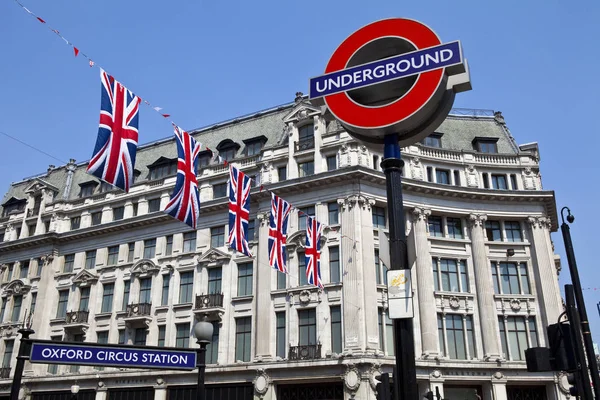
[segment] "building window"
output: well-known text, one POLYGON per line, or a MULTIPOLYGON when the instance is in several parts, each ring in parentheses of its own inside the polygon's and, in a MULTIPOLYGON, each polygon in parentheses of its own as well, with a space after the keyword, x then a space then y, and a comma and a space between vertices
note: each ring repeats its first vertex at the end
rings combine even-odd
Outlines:
MULTIPOLYGON (((33 292, 35 293, 32 293, 31 304, 30 309, 30 313, 32 313, 32 315, 35 311, 37 299, 37 292, 33 292)), ((1 324, 1 319, 0 322, 1 324)))
POLYGON ((103 285, 103 294, 101 310, 102 313, 107 313, 112 312, 114 288, 114 284, 112 283, 108 283, 103 285))
POLYGON ((102 216, 102 212, 100 211, 96 212, 91 213, 92 226, 96 226, 101 224, 102 216))
POLYGON ((7 269, 7 276, 6 281, 9 282, 12 280, 14 265, 14 263, 9 263, 7 269))
POLYGON ((299 134, 299 139, 300 141, 307 140, 314 138, 314 125, 312 124, 308 124, 298 128, 299 134))
POLYGON ((42 259, 41 258, 37 258, 36 261, 37 268, 36 269, 35 277, 41 277, 43 270, 43 265, 44 263, 42 259))
POLYGON ((459 239, 463 239, 463 233, 461 219, 448 217, 446 220, 447 224, 448 237, 450 238, 459 239))
POLYGON ((255 220, 249 220, 248 223, 248 229, 247 234, 248 232, 247 240, 250 241, 254 240, 255 238, 255 220))
POLYGON ((210 163, 212 156, 212 154, 203 154, 198 157, 197 172, 198 175, 199 173, 199 172, 202 168, 207 167, 210 163))
POLYGON ((122 329, 118 330, 118 344, 126 344, 125 335, 125 329, 122 329))
POLYGON ((23 279, 28 277, 30 261, 29 260, 25 260, 20 262, 20 273, 19 275, 20 279, 23 279))
POLYGON ((219 332, 219 322, 212 322, 213 326, 213 333, 211 341, 207 346, 206 351, 206 364, 216 364, 218 360, 219 332))
POLYGON ((276 356, 282 358, 282 359, 286 358, 286 315, 285 311, 275 312, 276 318, 276 356))
POLYGON ((36 227, 36 223, 32 223, 34 224, 28 224, 27 226, 28 234, 29 236, 33 236, 35 232, 36 227))
POLYGON ((514 190, 518 190, 517 178, 515 174, 510 174, 511 189, 514 190))
MULTIPOLYGON (((64 266, 63 270, 66 274, 67 273, 73 272, 75 255, 73 254, 69 254, 64 256, 64 266)), ((10 277, 9 275, 9 279, 10 281, 10 277)))
POLYGON ((386 217, 385 208, 376 206, 372 206, 372 219, 373 227, 376 228, 384 228, 385 230, 386 224, 386 217))
POLYGON ((476 139, 474 142, 474 149, 479 152, 484 153, 498 153, 497 144, 497 138, 493 139, 476 139))
POLYGON ((305 161, 307 162, 298 163, 298 173, 300 178, 312 175, 314 174, 314 161, 305 161))
POLYGON ((427 181, 429 182, 433 182, 433 169, 432 167, 428 167, 426 168, 427 176, 427 181))
POLYGON ((8 297, 4 297, 1 299, 2 303, 0 309, 0 324, 4 322, 4 317, 6 309, 6 305, 8 301, 8 297))
POLYGON ((140 279, 140 284, 139 303, 143 303, 150 304, 152 296, 151 297, 152 289, 152 278, 143 278, 145 279, 140 279))
POLYGON ((192 271, 180 272, 180 281, 179 302, 180 304, 192 302, 193 288, 193 282, 194 272, 192 271))
POLYGON ((184 253, 189 252, 194 252, 196 249, 196 240, 197 232, 195 231, 191 231, 193 232, 188 232, 184 233, 183 238, 183 251, 184 253))
POLYGON ((378 321, 379 327, 379 337, 381 349, 384 350, 384 346, 386 352, 388 356, 395 356, 395 347, 393 325, 393 321, 389 317, 383 310, 384 309, 379 309, 378 321))
POLYGON ((101 332, 97 332, 97 343, 102 344, 108 344, 108 336, 109 332, 107 331, 99 331, 101 332))
POLYGON ((162 275, 162 286, 161 301, 161 305, 166 306, 164 305, 168 305, 169 297, 170 276, 171 275, 162 275))
POLYGON ((339 354, 343 353, 342 352, 342 325, 341 306, 330 306, 331 320, 331 339, 332 337, 331 348, 332 352, 339 354))
POLYGON ((538 342, 537 332, 535 328, 535 317, 529 317, 529 323, 525 317, 514 316, 503 317, 498 317, 502 348, 506 358, 513 360, 524 360, 525 356, 524 351, 529 347, 534 347, 538 342), (531 342, 531 346, 529 346, 528 339, 527 324, 529 324, 529 328, 533 327, 534 330, 529 332, 531 342))
POLYGON ((527 264, 523 262, 518 264, 517 263, 501 262, 494 262, 492 265, 492 272, 495 294, 531 294, 527 268, 527 264))
POLYGON ((276 270, 277 278, 277 289, 285 289, 287 286, 287 274, 277 271, 276 270))
POLYGON ((146 239, 148 240, 144 240, 144 246, 143 257, 146 259, 150 259, 155 257, 156 243, 156 239, 146 239))
POLYGON ((500 223, 497 221, 486 221, 485 226, 486 233, 488 242, 489 241, 502 241, 502 237, 500 223))
POLYGON ((10 368, 11 364, 13 351, 14 347, 14 340, 5 340, 5 346, 3 358, 2 368, 10 368))
POLYGON ((128 243, 128 249, 127 262, 133 262, 134 257, 135 243, 128 243))
POLYGON ((464 260, 443 259, 433 258, 432 262, 434 278, 434 289, 437 291, 463 292, 468 293, 469 289, 468 277, 466 263, 464 260))
POLYGON ((124 207, 122 206, 118 207, 113 208, 113 221, 122 220, 124 217, 124 207))
POLYGON ((79 216, 74 217, 70 218, 70 228, 71 230, 75 230, 80 228, 81 217, 79 216))
POLYGON ((300 252, 297 254, 298 258, 298 274, 299 286, 309 285, 308 284, 308 279, 306 273, 306 261, 305 254, 304 252, 300 252))
POLYGON ((337 156, 335 155, 331 155, 333 156, 328 156, 326 157, 327 171, 332 171, 337 169, 337 156))
POLYGON ((380 170, 381 167, 379 161, 379 156, 375 155, 373 155, 372 158, 372 163, 373 169, 378 170, 380 170))
POLYGON ((432 134, 428 136, 421 142, 426 146, 440 148, 442 147, 441 143, 441 139, 442 135, 436 134, 432 134))
POLYGON ((134 345, 141 346, 146 346, 147 332, 146 328, 137 328, 135 329, 134 338, 134 345))
POLYGON ((454 185, 457 186, 461 186, 461 182, 460 173, 458 170, 454 170, 453 175, 454 173, 454 185))
POLYGON ((107 265, 116 265, 118 261, 119 247, 120 246, 112 246, 108 248, 107 265))
POLYGON ((328 221, 329 225, 334 225, 339 224, 339 206, 337 202, 331 202, 327 204, 328 210, 328 221))
POLYGON ((299 326, 299 345, 313 345, 317 344, 316 331, 316 311, 313 307, 312 309, 299 310, 298 312, 299 326))
POLYGON ((216 268, 212 268, 208 270, 208 294, 218 294, 222 293, 222 270, 221 266, 216 268))
POLYGON ((188 323, 184 323, 182 324, 176 324, 176 347, 181 348, 188 348, 189 346, 190 330, 190 324, 188 323))
POLYGON ((245 317, 236 319, 236 332, 235 355, 235 361, 242 361, 246 362, 250 361, 251 351, 251 317, 245 317))
POLYGON ((337 282, 341 282, 340 261, 340 257, 339 246, 330 246, 329 249, 329 258, 330 278, 330 282, 334 283, 337 282))
POLYGON ((450 171, 448 170, 440 169, 436 169, 436 183, 441 184, 450 184, 450 171))
POLYGON ((100 184, 100 193, 104 193, 113 190, 113 186, 110 184, 106 182, 102 181, 100 184))
POLYGON ((170 255, 172 254, 173 244, 173 235, 169 235, 167 236, 166 237, 166 242, 165 255, 169 256, 170 255))
POLYGON ((219 184, 214 184, 213 187, 213 199, 214 199, 227 196, 227 183, 221 183, 219 184))
POLYGON ((130 292, 131 282, 130 280, 125 280, 127 281, 124 281, 123 300, 122 305, 122 310, 127 310, 127 307, 129 303, 130 292))
POLYGON ((374 249, 374 263, 376 271, 376 282, 377 286, 382 284, 387 285, 387 274, 388 268, 381 262, 380 258, 379 249, 374 249))
POLYGON ((78 311, 88 311, 89 309, 90 291, 90 287, 81 287, 80 290, 80 295, 79 306, 78 311))
POLYGON ((68 304, 69 290, 60 290, 56 317, 58 319, 62 319, 66 318, 67 304, 68 304))
POLYGON ((305 230, 306 228, 306 223, 307 217, 315 217, 315 207, 313 206, 306 206, 308 207, 303 207, 298 209, 298 230, 305 230))
POLYGON ((223 226, 218 226, 220 227, 215 227, 211 228, 211 247, 215 248, 224 246, 224 239, 225 227, 223 226))
POLYGON ((91 251, 86 251, 85 256, 86 254, 85 267, 87 269, 91 269, 95 268, 96 264, 96 257, 97 251, 95 250, 89 250, 91 251))
POLYGON ((521 227, 519 222, 515 221, 505 221, 504 224, 507 241, 512 242, 522 242, 523 240, 521 232, 521 227))
POLYGON ((157 212, 160 211, 160 198, 156 198, 154 199, 150 199, 148 202, 148 211, 149 213, 153 212, 157 212))
POLYGON ((158 164, 152 165, 154 166, 149 166, 149 179, 154 180, 162 178, 168 176, 177 174, 177 160, 166 160, 158 164))
POLYGON ((248 296, 252 295, 253 271, 253 267, 252 263, 245 263, 241 264, 238 264, 238 289, 237 296, 248 296))
MULTIPOLYGON (((47 370, 49 374, 57 374, 58 368, 58 364, 49 364, 47 370)), ((62 336, 51 336, 51 341, 59 342, 62 341, 62 336)))
POLYGON ((12 322, 18 322, 20 318, 23 296, 21 295, 17 295, 19 296, 13 296, 13 307, 11 319, 12 322))
POLYGON ((281 166, 279 167, 278 168, 278 180, 281 181, 285 181, 287 178, 287 166, 281 166))
POLYGON ((440 351, 447 357, 451 359, 460 359, 465 360, 469 358, 474 358, 474 335, 472 317, 469 315, 465 316, 453 314, 445 314, 445 320, 442 314, 438 314, 438 334, 440 338, 440 351))
POLYGON ((158 328, 158 339, 157 346, 160 347, 165 347, 166 335, 166 325, 159 325, 158 328))
POLYGON ((132 217, 133 217, 137 216, 138 212, 138 204, 137 202, 133 202, 132 205, 132 217))
POLYGON ((443 229, 442 218, 438 216, 428 216, 428 221, 429 233, 431 237, 443 237, 444 235, 443 229))
POLYGON ((261 140, 257 140, 259 141, 253 141, 246 144, 246 155, 249 156, 259 155, 261 151, 263 146, 263 141, 261 140))
POLYGON ((506 190, 508 189, 507 180, 505 175, 497 175, 493 174, 491 175, 492 185, 493 189, 502 190, 506 190))
POLYGON ((87 197, 93 195, 94 190, 97 184, 96 182, 92 182, 80 185, 80 192, 79 196, 80 198, 87 197))
POLYGON ((0 234, 0 243, 3 242, 4 242, 5 236, 5 231, 1 231, 0 234))
POLYGON ((219 155, 223 160, 228 161, 233 160, 237 151, 238 150, 234 147, 228 147, 219 150, 219 155))

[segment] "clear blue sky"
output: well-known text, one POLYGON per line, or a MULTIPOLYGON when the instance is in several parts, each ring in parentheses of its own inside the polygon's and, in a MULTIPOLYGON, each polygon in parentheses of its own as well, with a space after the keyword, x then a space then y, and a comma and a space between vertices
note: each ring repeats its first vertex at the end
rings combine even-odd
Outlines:
MULTIPOLYGON (((456 107, 502 110, 510 129, 519 144, 538 141, 541 151, 544 189, 556 191, 557 206, 569 205, 576 217, 572 231, 583 287, 600 287, 596 249, 598 237, 599 153, 600 143, 598 125, 600 84, 598 78, 600 26, 600 3, 593 1, 564 2, 556 0, 534 1, 369 1, 342 0, 268 1, 125 1, 23 0, 25 4, 141 97, 165 109, 183 129, 192 129, 293 100, 295 91, 307 92, 308 78, 322 73, 330 54, 346 36, 364 24, 387 17, 410 17, 427 23, 446 41, 460 39, 471 68, 473 91, 457 95, 456 107)), ((99 69, 89 67, 82 56, 75 58, 71 49, 11 0, 0 1, 0 130, 30 143, 60 159, 84 161, 90 157, 95 142, 99 117, 99 69)), ((0 190, 3 194, 11 182, 45 171, 48 165, 59 163, 0 134, 0 190)), ((172 135, 170 124, 145 106, 140 114, 140 144, 172 135)), ((600 342, 600 320, 595 304, 600 300, 600 289, 584 291, 595 340, 600 342)), ((552 238, 563 261, 561 285, 570 280, 560 233, 554 233, 552 238)))

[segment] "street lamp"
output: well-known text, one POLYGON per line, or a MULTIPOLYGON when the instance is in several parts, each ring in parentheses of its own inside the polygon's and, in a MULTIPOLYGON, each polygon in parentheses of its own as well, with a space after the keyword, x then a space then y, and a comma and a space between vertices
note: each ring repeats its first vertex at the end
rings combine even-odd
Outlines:
POLYGON ((205 400, 205 389, 204 385, 206 361, 206 346, 211 342, 213 333, 213 327, 212 323, 208 322, 206 314, 204 314, 194 327, 194 336, 196 337, 199 347, 197 350, 197 363, 196 365, 198 369, 197 400, 205 400))
POLYGON ((76 400, 77 399, 77 395, 80 389, 80 387, 76 382, 75 384, 71 386, 72 400, 76 400))

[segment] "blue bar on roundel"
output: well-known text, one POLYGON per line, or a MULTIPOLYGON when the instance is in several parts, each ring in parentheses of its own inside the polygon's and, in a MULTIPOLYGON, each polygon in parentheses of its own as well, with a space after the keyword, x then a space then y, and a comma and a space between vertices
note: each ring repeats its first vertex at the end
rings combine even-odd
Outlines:
POLYGON ((334 72, 310 79, 310 88, 309 97, 312 99, 392 80, 406 77, 429 71, 456 65, 462 63, 462 56, 460 42, 456 41, 425 49, 403 54, 334 72))

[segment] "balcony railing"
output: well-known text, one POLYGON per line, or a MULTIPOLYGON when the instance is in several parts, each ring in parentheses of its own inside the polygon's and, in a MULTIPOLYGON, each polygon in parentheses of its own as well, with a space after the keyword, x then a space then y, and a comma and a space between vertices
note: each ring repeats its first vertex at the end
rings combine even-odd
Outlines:
POLYGON ((11 369, 10 367, 4 367, 0 368, 0 379, 7 379, 10 377, 10 373, 11 369))
POLYGON ((305 138, 301 139, 297 142, 295 142, 295 151, 300 151, 312 149, 316 146, 315 145, 314 137, 308 137, 310 138, 305 138))
POLYGON ((131 304, 127 306, 127 317, 146 316, 152 315, 151 314, 151 303, 140 303, 136 304, 131 304))
POLYGON ((197 309, 208 308, 212 308, 223 307, 223 299, 224 297, 222 293, 214 293, 216 294, 197 295, 196 297, 195 308, 197 309))
POLYGON ((306 360, 321 359, 321 343, 316 345, 308 345, 290 346, 288 358, 290 360, 306 360))
POLYGON ((88 323, 89 311, 71 311, 66 314, 65 322, 68 324, 79 324, 83 323, 86 324, 88 323))

